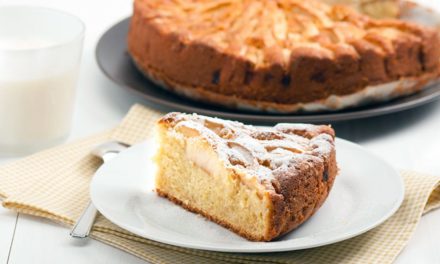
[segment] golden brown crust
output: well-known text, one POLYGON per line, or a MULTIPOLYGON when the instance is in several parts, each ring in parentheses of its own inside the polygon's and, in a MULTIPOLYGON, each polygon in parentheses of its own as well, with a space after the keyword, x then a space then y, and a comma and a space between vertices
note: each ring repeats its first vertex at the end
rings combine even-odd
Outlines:
MULTIPOLYGON (((374 20, 343 7, 330 7, 310 1, 280 1, 300 8, 306 25, 317 25, 318 34, 306 36, 297 35, 303 39, 297 45, 282 39, 271 45, 262 35, 250 35, 238 45, 248 45, 250 51, 244 55, 240 55, 232 39, 217 37, 224 35, 208 34, 203 38, 191 31, 194 27, 185 27, 186 20, 176 14, 172 16, 166 13, 181 12, 168 6, 162 1, 136 0, 128 38, 128 49, 140 69, 148 75, 153 75, 161 81, 168 82, 176 91, 184 87, 194 88, 190 97, 197 97, 201 100, 211 94, 245 100, 270 102, 281 105, 312 102, 324 99, 332 95, 348 95, 359 91, 370 85, 386 83, 408 77, 414 77, 429 74, 436 78, 439 70, 440 46, 437 31, 413 24, 395 20, 374 20), (320 12, 309 11, 316 6, 320 12), (278 45, 287 46, 281 50, 278 45), (226 48, 223 42, 230 43, 226 48)), ((201 23, 209 23, 201 19, 201 23)), ((263 2, 268 5, 270 1, 263 2)))
POLYGON ((325 2, 332 5, 346 5, 356 10, 361 13, 368 15, 374 18, 382 19, 389 18, 397 18, 401 12, 400 8, 401 0, 319 0, 325 2))
MULTIPOLYGON (((369 86, 356 92, 356 94, 341 95, 337 97, 333 96, 320 100, 306 103, 280 103, 239 98, 235 96, 229 96, 212 92, 199 87, 183 86, 163 74, 152 68, 145 70, 138 66, 139 70, 151 80, 163 88, 183 96, 206 103, 210 103, 216 105, 221 105, 236 109, 263 111, 279 113, 289 113, 302 111, 311 112, 334 110, 340 110, 348 107, 359 106, 372 102, 378 102, 387 101, 402 96, 414 93, 419 91, 436 79, 438 75, 437 73, 428 73, 412 78, 400 78, 399 81, 376 86, 369 86), (381 93, 387 97, 380 97, 381 93)), ((373 67, 371 72, 374 72, 377 67, 373 67)))
POLYGON ((296 228, 308 219, 319 209, 326 199, 332 187, 338 171, 336 163, 336 154, 333 149, 330 156, 326 158, 324 162, 314 161, 310 161, 306 163, 297 164, 292 168, 292 172, 275 175, 279 182, 280 193, 284 198, 275 197, 279 194, 273 194, 272 199, 274 204, 273 227, 271 237, 277 237, 287 233, 296 228))
MULTIPOLYGON (((277 191, 272 193, 271 196, 274 207, 272 218, 272 229, 270 235, 272 239, 287 233, 296 228, 303 223, 315 213, 321 206, 326 199, 332 187, 338 171, 337 166, 335 149, 333 148, 330 152, 323 155, 318 152, 314 154, 319 158, 300 162, 293 162, 290 170, 274 174, 276 181, 272 183, 277 186, 277 191)), ((309 130, 304 129, 285 131, 293 134, 302 135, 311 139, 323 133, 331 135, 334 139, 334 130, 327 126, 318 126, 317 129, 309 130)))

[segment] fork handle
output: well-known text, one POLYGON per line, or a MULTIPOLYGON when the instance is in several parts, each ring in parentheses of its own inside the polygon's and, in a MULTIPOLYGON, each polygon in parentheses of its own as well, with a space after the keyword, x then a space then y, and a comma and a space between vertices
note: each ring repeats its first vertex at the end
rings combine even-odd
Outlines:
POLYGON ((92 228, 93 224, 98 212, 94 205, 90 202, 80 217, 71 231, 70 236, 76 238, 84 238, 88 237, 92 228))

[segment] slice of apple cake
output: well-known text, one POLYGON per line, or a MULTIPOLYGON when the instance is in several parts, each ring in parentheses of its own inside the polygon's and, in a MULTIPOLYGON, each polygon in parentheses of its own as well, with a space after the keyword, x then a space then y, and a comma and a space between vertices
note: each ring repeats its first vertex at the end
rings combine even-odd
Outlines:
POLYGON ((334 143, 334 130, 328 126, 319 126, 303 124, 279 124, 271 128, 249 126, 238 122, 206 117, 194 114, 170 113, 161 118, 157 124, 159 146, 156 156, 158 168, 156 178, 156 192, 161 195, 189 210, 200 214, 250 240, 259 241, 269 241, 296 228, 311 216, 323 204, 333 184, 337 171, 334 143))

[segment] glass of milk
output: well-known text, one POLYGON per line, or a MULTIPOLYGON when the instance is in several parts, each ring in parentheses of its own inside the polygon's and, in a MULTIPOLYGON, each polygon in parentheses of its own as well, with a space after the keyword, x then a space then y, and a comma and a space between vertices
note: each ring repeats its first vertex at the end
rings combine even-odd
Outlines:
POLYGON ((64 12, 38 7, 14 6, 0 7, 0 155, 17 155, 25 154, 60 143, 68 136, 71 126, 73 111, 76 85, 85 29, 84 24, 77 18, 64 12))

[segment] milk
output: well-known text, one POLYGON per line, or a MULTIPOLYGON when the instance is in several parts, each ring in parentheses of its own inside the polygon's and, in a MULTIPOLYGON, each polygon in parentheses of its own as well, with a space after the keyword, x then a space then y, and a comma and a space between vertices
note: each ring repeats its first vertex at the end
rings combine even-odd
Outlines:
POLYGON ((0 50, 18 50, 35 49, 39 49, 52 46, 53 45, 55 45, 55 42, 50 40, 36 37, 32 36, 25 36, 21 37, 2 37, 0 40, 0 50))
POLYGON ((68 134, 70 130, 75 92, 76 69, 64 72, 33 79, 7 80, 0 80, 0 153, 24 153, 55 144, 62 141, 68 134))
POLYGON ((68 136, 71 126, 75 94, 75 89, 84 35, 84 24, 78 19, 71 15, 55 10, 38 7, 14 6, 0 7, 0 156, 14 156, 18 154, 27 154, 59 143, 68 136))

